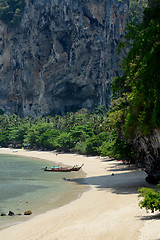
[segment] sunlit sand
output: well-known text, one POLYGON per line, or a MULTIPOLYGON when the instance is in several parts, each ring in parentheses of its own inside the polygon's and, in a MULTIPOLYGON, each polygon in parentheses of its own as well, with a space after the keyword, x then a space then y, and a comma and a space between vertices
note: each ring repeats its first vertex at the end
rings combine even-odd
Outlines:
POLYGON ((138 205, 138 199, 137 188, 145 186, 149 186, 145 181, 146 174, 138 169, 136 169, 132 166, 124 165, 121 161, 111 160, 109 158, 89 157, 73 154, 57 154, 53 152, 29 151, 21 149, 16 150, 0 148, 0 153, 13 154, 26 156, 45 159, 50 161, 59 162, 71 166, 76 164, 80 165, 84 162, 83 170, 87 174, 85 182, 93 187, 91 190, 85 193, 79 198, 66 205, 43 214, 34 217, 27 221, 10 227, 0 231, 0 240, 138 240, 155 240, 160 239, 160 223, 155 216, 157 214, 146 213, 145 209, 140 209, 138 205))

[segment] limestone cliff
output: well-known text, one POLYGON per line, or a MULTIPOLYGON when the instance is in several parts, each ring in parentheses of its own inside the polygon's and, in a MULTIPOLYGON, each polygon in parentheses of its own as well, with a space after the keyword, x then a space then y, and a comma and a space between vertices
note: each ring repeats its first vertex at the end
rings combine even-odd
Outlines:
POLYGON ((35 0, 26 0, 26 6, 21 23, 16 29, 12 29, 0 22, 0 108, 4 110, 6 114, 11 114, 15 113, 22 117, 29 115, 34 117, 44 115, 64 114, 68 111, 74 111, 83 107, 89 110, 93 109, 97 105, 108 105, 110 96, 110 83, 112 78, 120 74, 120 61, 121 56, 118 56, 116 49, 119 42, 123 37, 128 10, 128 0, 121 2, 116 0, 35 0))
POLYGON ((153 134, 151 134, 147 136, 136 136, 133 142, 133 144, 137 153, 138 160, 141 167, 145 170, 149 177, 148 178, 148 182, 150 182, 154 183, 156 179, 159 181, 160 181, 160 129, 154 129, 152 133, 153 134))

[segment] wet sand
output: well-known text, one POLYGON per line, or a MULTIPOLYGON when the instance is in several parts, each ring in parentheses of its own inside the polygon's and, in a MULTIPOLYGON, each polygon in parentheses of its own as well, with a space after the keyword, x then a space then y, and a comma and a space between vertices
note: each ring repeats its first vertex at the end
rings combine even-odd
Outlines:
POLYGON ((160 219, 157 214, 146 213, 145 209, 140 209, 138 205, 138 196, 137 191, 139 187, 147 186, 152 187, 144 181, 146 174, 140 170, 136 169, 132 166, 125 165, 121 162, 107 158, 93 157, 88 157, 72 154, 57 154, 53 152, 29 151, 20 149, 16 150, 10 149, 4 149, 0 148, 0 153, 13 154, 44 159, 56 162, 60 162, 66 165, 72 165, 76 164, 80 165, 84 163, 83 169, 87 175, 85 180, 87 184, 92 185, 92 190, 84 193, 80 198, 66 205, 43 214, 34 217, 27 221, 10 227, 0 231, 0 239, 3 240, 80 240, 124 240, 128 239, 133 240, 156 240, 160 239, 160 219))

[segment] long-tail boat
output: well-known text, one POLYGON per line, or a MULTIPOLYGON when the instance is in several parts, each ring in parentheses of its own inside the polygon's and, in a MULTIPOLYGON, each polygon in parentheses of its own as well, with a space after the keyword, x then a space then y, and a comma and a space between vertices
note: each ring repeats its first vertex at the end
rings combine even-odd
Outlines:
POLYGON ((54 166, 48 169, 47 167, 43 168, 44 171, 55 172, 64 172, 79 171, 81 169, 84 164, 80 165, 82 166, 74 165, 73 167, 61 166, 56 167, 54 166))
POLYGON ((74 167, 70 170, 73 171, 78 171, 82 168, 84 164, 83 164, 80 166, 77 165, 73 166, 74 167))

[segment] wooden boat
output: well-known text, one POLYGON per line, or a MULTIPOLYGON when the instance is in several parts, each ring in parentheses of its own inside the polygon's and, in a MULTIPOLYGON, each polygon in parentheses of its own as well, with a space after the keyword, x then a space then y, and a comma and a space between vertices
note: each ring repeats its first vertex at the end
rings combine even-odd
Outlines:
POLYGON ((45 170, 43 171, 56 172, 70 172, 71 170, 71 168, 66 167, 68 168, 64 167, 53 167, 49 169, 47 167, 43 169, 45 170))
POLYGON ((54 166, 49 169, 47 167, 43 168, 44 171, 53 172, 64 172, 79 171, 81 169, 84 164, 83 164, 80 166, 76 165, 72 167, 63 166, 55 167, 54 166))
POLYGON ((71 171, 78 171, 82 168, 84 164, 83 164, 80 166, 76 165, 72 167, 74 168, 71 168, 71 171))

